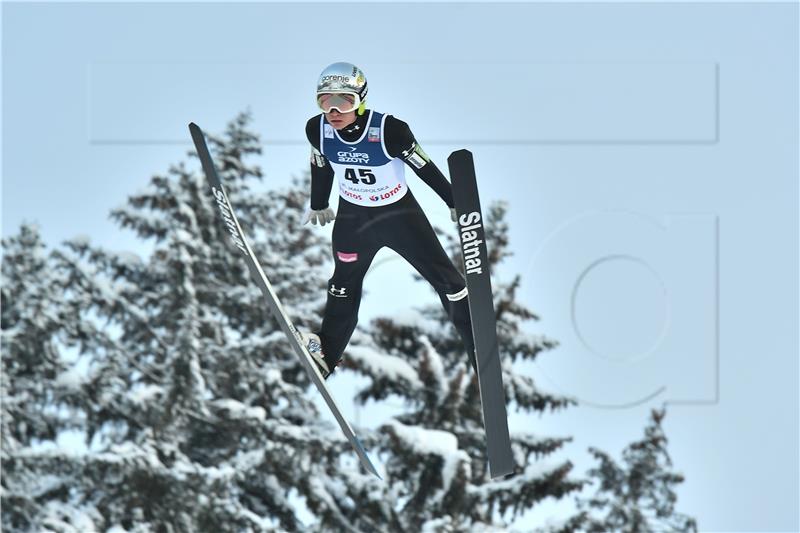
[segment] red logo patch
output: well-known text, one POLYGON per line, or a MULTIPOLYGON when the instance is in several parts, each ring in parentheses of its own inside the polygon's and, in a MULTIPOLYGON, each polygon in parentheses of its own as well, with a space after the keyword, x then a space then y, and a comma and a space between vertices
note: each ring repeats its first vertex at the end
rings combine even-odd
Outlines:
POLYGON ((351 253, 337 252, 337 256, 340 261, 345 262, 354 262, 357 260, 358 254, 356 253, 351 253))

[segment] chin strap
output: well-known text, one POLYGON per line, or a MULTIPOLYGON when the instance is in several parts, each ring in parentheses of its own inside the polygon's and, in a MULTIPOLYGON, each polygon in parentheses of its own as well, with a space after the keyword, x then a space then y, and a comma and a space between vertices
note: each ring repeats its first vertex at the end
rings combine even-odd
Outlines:
POLYGON ((364 114, 365 112, 365 101, 362 101, 359 106, 357 112, 358 115, 360 116, 364 114))

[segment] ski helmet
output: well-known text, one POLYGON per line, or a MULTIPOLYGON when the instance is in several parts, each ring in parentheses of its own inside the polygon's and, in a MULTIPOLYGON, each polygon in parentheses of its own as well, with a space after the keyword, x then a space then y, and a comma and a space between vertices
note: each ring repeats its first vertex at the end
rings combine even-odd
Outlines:
POLYGON ((363 111, 364 103, 368 90, 366 77, 358 67, 350 63, 344 62, 338 62, 330 65, 323 70, 319 77, 316 91, 318 104, 322 107, 322 102, 320 102, 320 94, 351 94, 355 96, 353 107, 345 111, 336 107, 341 112, 348 112, 358 107, 360 115, 363 111))

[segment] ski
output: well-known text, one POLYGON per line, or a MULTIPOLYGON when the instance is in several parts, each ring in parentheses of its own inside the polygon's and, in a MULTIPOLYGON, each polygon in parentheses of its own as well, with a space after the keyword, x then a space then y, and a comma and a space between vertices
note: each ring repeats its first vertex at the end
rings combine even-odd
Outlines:
POLYGON ((207 146, 203 132, 193 121, 188 126, 205 174, 210 184, 212 197, 219 209, 223 223, 230 235, 233 243, 245 259, 252 275, 265 297, 267 303, 288 339, 292 348, 304 366, 338 422, 343 432, 358 456, 362 465, 370 472, 382 479, 371 462, 363 446, 350 425, 344 417, 327 387, 325 381, 303 342, 302 337, 289 318, 247 241, 219 177, 207 146))
POLYGON ((468 299, 478 370, 478 381, 487 442, 487 452, 491 478, 498 478, 514 472, 514 463, 508 428, 505 396, 496 330, 496 322, 490 276, 488 254, 472 153, 464 149, 453 152, 448 158, 448 163, 458 223, 459 235, 465 268, 468 299))

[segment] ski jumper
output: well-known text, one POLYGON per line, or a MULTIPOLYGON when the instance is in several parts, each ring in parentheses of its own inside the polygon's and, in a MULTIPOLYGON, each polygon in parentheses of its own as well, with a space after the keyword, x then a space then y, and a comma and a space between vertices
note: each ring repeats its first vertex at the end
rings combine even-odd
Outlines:
POLYGON ((319 334, 326 361, 331 368, 340 360, 357 324, 363 280, 376 253, 385 246, 395 251, 415 268, 435 289, 448 316, 461 337, 473 368, 477 371, 465 280, 447 255, 427 218, 406 183, 404 172, 407 163, 452 209, 453 205, 451 185, 417 144, 407 124, 389 115, 367 110, 343 130, 336 130, 321 113, 308 121, 306 132, 312 146, 311 167, 312 174, 311 209, 327 208, 334 175, 337 180, 340 199, 332 235, 332 251, 335 264, 334 273, 328 281, 327 301, 319 334))

